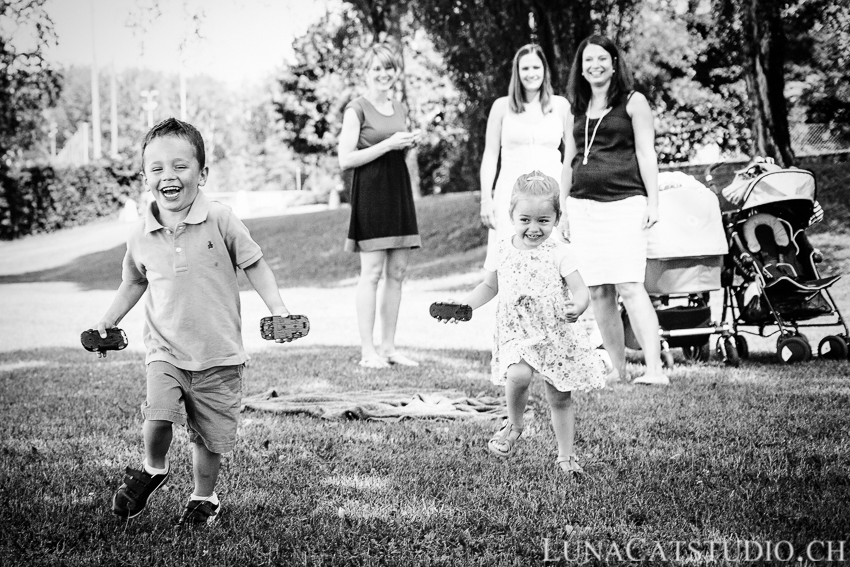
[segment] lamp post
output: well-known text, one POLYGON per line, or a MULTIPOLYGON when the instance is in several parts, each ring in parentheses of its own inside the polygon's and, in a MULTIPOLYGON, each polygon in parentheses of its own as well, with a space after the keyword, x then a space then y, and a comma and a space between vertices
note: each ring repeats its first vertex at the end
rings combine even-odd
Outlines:
POLYGON ((146 99, 142 106, 142 108, 147 112, 147 122, 148 128, 153 128, 153 111, 158 107, 158 103, 154 100, 158 95, 158 91, 154 89, 155 90, 145 90, 140 93, 142 97, 146 99))

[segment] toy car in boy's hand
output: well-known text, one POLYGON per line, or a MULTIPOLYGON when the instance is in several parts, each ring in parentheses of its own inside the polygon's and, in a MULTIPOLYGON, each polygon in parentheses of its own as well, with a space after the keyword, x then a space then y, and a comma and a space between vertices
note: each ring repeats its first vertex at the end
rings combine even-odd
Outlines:
POLYGON ((431 304, 430 309, 430 315, 434 318, 440 320, 449 320, 454 319, 458 321, 467 321, 471 320, 473 311, 469 305, 445 302, 436 302, 431 304))
POLYGON ((267 340, 291 340, 303 337, 309 333, 310 327, 309 319, 303 315, 290 315, 288 316, 271 316, 262 318, 260 324, 260 329, 262 337, 267 340))
POLYGON ((83 347, 90 352, 97 352, 102 354, 110 350, 122 350, 128 346, 128 340, 124 331, 119 328, 110 328, 105 330, 107 334, 105 338, 101 337, 97 329, 91 329, 84 331, 81 335, 81 342, 83 347))

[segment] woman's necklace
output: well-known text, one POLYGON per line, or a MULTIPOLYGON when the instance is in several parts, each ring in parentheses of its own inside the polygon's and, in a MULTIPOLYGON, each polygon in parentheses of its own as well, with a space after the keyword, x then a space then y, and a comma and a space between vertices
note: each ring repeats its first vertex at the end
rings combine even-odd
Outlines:
POLYGON ((586 116, 586 123, 584 135, 584 148, 583 165, 587 165, 589 153, 594 141, 598 129, 605 115, 612 109, 608 107, 599 118, 597 123, 594 128, 590 141, 588 143, 589 113, 586 116))

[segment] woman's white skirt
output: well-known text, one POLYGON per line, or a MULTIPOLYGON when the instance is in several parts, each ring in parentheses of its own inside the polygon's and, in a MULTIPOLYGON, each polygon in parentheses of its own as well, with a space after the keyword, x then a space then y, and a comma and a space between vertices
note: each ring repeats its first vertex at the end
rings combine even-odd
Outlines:
POLYGON ((591 286, 620 283, 643 282, 645 278, 648 230, 642 227, 647 201, 645 196, 634 196, 617 201, 603 202, 585 199, 568 198, 566 206, 572 247, 579 259, 579 271, 586 285, 591 286))

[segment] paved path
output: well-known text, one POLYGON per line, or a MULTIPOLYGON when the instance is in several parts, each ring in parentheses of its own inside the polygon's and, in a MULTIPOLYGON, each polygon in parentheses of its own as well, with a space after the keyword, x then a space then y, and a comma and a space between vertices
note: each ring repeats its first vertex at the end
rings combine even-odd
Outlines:
POLYGON ((132 223, 116 220, 107 220, 50 233, 31 235, 15 241, 0 241, 0 275, 12 275, 40 271, 64 265, 80 257, 112 248, 126 242, 132 223))
MULTIPOLYGON (((0 284, 0 353, 37 347, 79 347, 79 334, 94 324, 111 303, 115 292, 111 290, 82 291, 75 283, 54 283, 0 284)), ((435 280, 407 282, 404 292, 397 335, 399 347, 489 349, 496 304, 486 306, 477 312, 471 322, 461 325, 442 325, 429 317, 428 308, 431 302, 459 295, 455 290, 471 288, 478 280, 477 274, 435 280)), ((114 220, 100 222, 47 234, 35 235, 9 242, 0 242, 0 275, 26 273, 64 265, 84 255, 112 248, 125 242, 132 223, 114 220)), ((284 301, 293 312, 307 314, 311 321, 311 334, 295 343, 301 345, 359 345, 354 303, 355 289, 352 284, 333 288, 295 288, 281 290, 284 301)), ((243 338, 246 347, 251 353, 266 348, 286 348, 259 338, 259 319, 269 314, 255 291, 242 292, 243 338)), ((141 301, 120 324, 127 333, 132 350, 142 350, 143 307, 141 301)))
MULTIPOLYGON (((0 352, 41 347, 79 347, 79 334, 96 322, 114 298, 114 291, 83 291, 73 283, 22 283, 0 285, 0 352)), ((398 346, 429 349, 456 348, 486 350, 490 348, 495 309, 495 301, 477 311, 471 322, 455 325, 443 325, 428 317, 428 307, 431 302, 461 295, 478 281, 477 273, 435 280, 415 280, 406 282, 397 334, 398 346)), ((116 246, 125 241, 129 224, 119 221, 107 221, 49 234, 32 236, 14 242, 0 242, 0 275, 30 272, 63 265, 81 256, 116 246)), ((355 288, 349 283, 335 288, 295 288, 282 290, 284 301, 293 312, 307 314, 311 320, 311 334, 293 344, 354 346, 359 344, 354 304, 355 288)), ((256 292, 242 292, 243 338, 247 351, 254 352, 269 348, 287 348, 261 339, 259 335, 259 319, 268 313, 256 292)), ((133 309, 121 324, 127 333, 133 350, 142 350, 142 304, 133 309)), ((776 337, 769 339, 749 339, 753 350, 773 351, 776 337)), ((842 280, 835 288, 840 306, 846 305, 850 284, 842 280)), ((828 329, 806 329, 814 347, 828 329)), ((711 294, 715 318, 719 318, 722 293, 711 294)), ((588 319, 593 319, 589 309, 588 319)))
MULTIPOLYGON (((79 333, 95 324, 111 303, 115 291, 81 291, 75 284, 65 283, 0 284, 0 352, 39 347, 79 347, 79 333)), ((397 334, 398 347, 433 348, 466 348, 486 350, 490 348, 495 307, 494 302, 477 311, 469 324, 443 325, 429 317, 428 308, 431 302, 451 296, 450 292, 419 282, 411 282, 404 292, 397 334)), ((355 287, 327 288, 294 288, 281 290, 284 300, 293 313, 307 314, 311 321, 310 335, 293 343, 300 346, 317 345, 359 345, 354 304, 355 287)), ((255 291, 242 292, 243 338, 247 351, 254 352, 267 348, 287 348, 260 338, 259 319, 269 313, 255 291)), ((143 306, 141 301, 119 325, 127 332, 131 349, 142 350, 143 306)))

